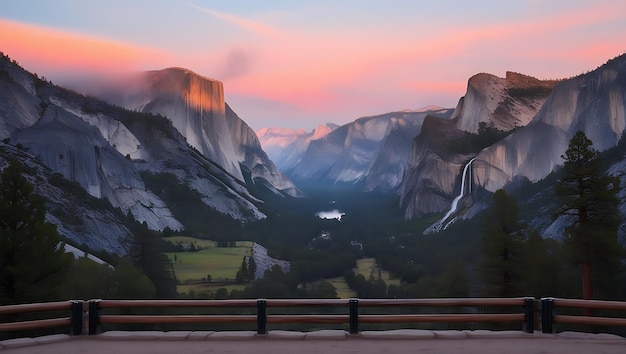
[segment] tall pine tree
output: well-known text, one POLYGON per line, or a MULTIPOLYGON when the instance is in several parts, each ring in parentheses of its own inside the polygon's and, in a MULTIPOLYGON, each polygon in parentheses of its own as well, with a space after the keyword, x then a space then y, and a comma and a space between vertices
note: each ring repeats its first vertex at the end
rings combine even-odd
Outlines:
POLYGON ((570 140, 568 148, 561 157, 564 161, 563 175, 556 184, 556 193, 561 198, 563 205, 555 216, 566 216, 569 223, 566 227, 565 243, 574 257, 573 261, 581 267, 582 291, 582 299, 590 299, 594 297, 594 289, 599 289, 598 285, 609 284, 611 276, 618 272, 623 251, 617 239, 617 231, 621 221, 621 216, 618 206, 619 200, 616 196, 620 189, 620 178, 606 175, 603 171, 602 163, 597 150, 593 149, 592 142, 582 131, 578 131, 570 140), (593 277, 604 280, 596 284, 591 283, 593 277))
POLYGON ((487 296, 505 297, 516 296, 519 292, 517 284, 520 278, 519 269, 519 259, 524 237, 523 233, 524 228, 518 221, 518 206, 514 199, 501 189, 495 192, 493 196, 493 203, 488 212, 481 241, 483 256, 480 269, 484 283, 483 293, 487 296))
POLYGON ((34 189, 32 185, 23 175, 24 165, 14 160, 0 173, 0 304, 7 304, 50 300, 55 298, 55 291, 63 278, 64 272, 72 261, 71 255, 65 253, 60 246, 60 237, 57 232, 56 226, 45 221, 46 208, 43 198, 32 193, 34 189))

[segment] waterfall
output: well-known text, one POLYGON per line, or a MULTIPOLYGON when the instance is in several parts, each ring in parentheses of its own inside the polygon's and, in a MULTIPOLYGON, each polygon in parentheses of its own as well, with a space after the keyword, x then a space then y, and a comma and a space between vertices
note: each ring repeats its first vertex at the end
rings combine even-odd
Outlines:
POLYGON ((471 173, 471 165, 475 158, 472 158, 465 166, 462 173, 461 180, 461 185, 459 194, 455 197, 452 203, 450 208, 443 218, 427 228, 424 232, 424 234, 428 234, 441 231, 442 229, 444 230, 452 223, 457 219, 455 217, 448 221, 448 220, 456 211, 459 202, 465 194, 465 188, 466 180, 469 170, 468 189, 470 194, 472 188, 471 181, 472 176, 471 173))

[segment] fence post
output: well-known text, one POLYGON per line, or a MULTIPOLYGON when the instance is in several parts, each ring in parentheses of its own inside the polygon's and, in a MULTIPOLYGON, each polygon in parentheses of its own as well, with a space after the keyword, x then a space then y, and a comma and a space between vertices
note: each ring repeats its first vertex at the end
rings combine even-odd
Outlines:
POLYGON ((524 300, 524 323, 525 331, 528 333, 533 333, 534 331, 534 314, 535 314, 534 310, 535 298, 531 297, 526 297, 524 300))
POLYGON ((554 322, 554 298, 542 298, 541 301, 542 330, 542 333, 550 334, 554 332, 553 324, 554 322))
POLYGON ((358 315, 358 299, 350 299, 349 302, 349 333, 352 334, 358 334, 359 332, 358 315))
POLYGON ((98 324, 99 326, 100 309, 99 305, 100 301, 101 300, 90 300, 89 303, 89 335, 93 335, 97 334, 98 324))
POLYGON ((82 311, 83 309, 83 300, 71 300, 71 335, 82 335, 83 321, 82 311))
POLYGON ((257 334, 267 334, 267 301, 264 299, 258 299, 257 302, 257 334))

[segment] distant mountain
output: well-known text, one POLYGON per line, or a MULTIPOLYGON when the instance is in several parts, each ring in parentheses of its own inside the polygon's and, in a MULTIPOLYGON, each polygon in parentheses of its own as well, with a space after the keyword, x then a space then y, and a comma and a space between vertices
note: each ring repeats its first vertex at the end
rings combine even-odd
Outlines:
POLYGON ((269 157, 281 171, 289 171, 300 162, 311 141, 323 138, 339 127, 331 123, 319 126, 311 132, 306 132, 302 129, 295 130, 282 128, 262 128, 256 132, 262 147, 267 153, 269 157))
POLYGON ((301 195, 300 191, 283 175, 279 171, 263 150, 254 131, 225 103, 223 86, 221 82, 204 77, 186 69, 176 68, 169 68, 164 70, 143 72, 120 82, 107 89, 101 90, 98 96, 111 103, 133 110, 163 115, 169 119, 177 130, 184 136, 187 142, 205 156, 215 162, 240 181, 244 181, 244 175, 249 176, 252 183, 259 183, 271 189, 276 193, 295 197, 301 195))
POLYGON ((410 150, 412 138, 420 132, 424 118, 429 115, 436 115, 442 117, 449 117, 453 110, 434 107, 424 110, 395 112, 374 116, 360 118, 336 129, 323 138, 311 141, 299 163, 286 173, 294 180, 310 183, 351 184, 363 182, 365 190, 394 190, 400 182, 410 150))

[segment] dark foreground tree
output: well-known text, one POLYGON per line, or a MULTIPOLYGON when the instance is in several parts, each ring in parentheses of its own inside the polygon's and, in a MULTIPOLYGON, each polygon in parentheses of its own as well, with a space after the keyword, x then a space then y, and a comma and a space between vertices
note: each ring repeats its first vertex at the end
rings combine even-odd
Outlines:
POLYGON ((493 203, 488 212, 483 231, 483 236, 481 242, 483 257, 480 268, 484 284, 483 292, 485 296, 508 297, 518 295, 519 291, 517 284, 519 280, 519 260, 523 239, 523 227, 518 220, 518 206, 514 199, 501 189, 495 192, 493 196, 493 203))
POLYGON ((0 304, 6 304, 36 301, 49 300, 55 297, 55 292, 63 278, 64 272, 72 261, 72 256, 64 252, 60 245, 60 238, 56 230, 56 226, 45 221, 46 210, 43 198, 33 194, 34 187, 23 175, 24 166, 16 161, 10 161, 9 165, 0 173, 0 304))
POLYGON ((591 299, 594 295, 594 288, 599 289, 604 284, 612 284, 612 276, 618 273, 623 252, 617 238, 617 231, 621 221, 621 216, 618 206, 619 200, 616 196, 620 189, 620 179, 603 173, 603 168, 598 151, 592 148, 592 142, 582 131, 578 131, 571 139, 565 154, 561 156, 564 161, 563 175, 556 184, 556 193, 562 199, 563 205, 555 216, 560 217, 564 216, 568 223, 566 227, 565 244, 569 249, 575 263, 581 267, 582 277, 582 299, 591 299), (592 284, 592 275, 599 280, 598 284, 592 284))

